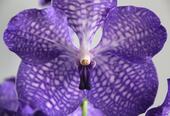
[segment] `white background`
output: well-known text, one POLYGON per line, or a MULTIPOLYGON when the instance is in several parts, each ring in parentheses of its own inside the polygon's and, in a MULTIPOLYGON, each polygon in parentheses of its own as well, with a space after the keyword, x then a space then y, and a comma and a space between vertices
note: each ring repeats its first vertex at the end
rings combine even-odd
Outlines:
MULTIPOLYGON (((38 2, 38 0, 0 0, 0 81, 1 83, 4 78, 14 75, 16 75, 20 60, 16 55, 8 50, 3 41, 3 32, 10 18, 18 13, 24 9, 39 7, 38 2)), ((153 58, 154 62, 156 66, 160 82, 158 94, 156 98, 155 102, 153 106, 156 106, 162 103, 165 97, 167 90, 167 85, 166 78, 170 77, 170 39, 169 37, 162 51, 157 55, 153 58)), ((170 0, 118 0, 118 5, 129 5, 142 6, 150 9, 156 13, 160 18, 162 22, 162 23, 166 28, 169 34, 170 32, 170 0)))

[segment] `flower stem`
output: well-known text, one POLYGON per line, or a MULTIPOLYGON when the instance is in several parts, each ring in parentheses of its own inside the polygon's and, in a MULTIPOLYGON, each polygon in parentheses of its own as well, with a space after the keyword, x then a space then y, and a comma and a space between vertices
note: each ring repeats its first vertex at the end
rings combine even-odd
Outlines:
POLYGON ((88 108, 87 110, 88 105, 88 101, 85 99, 84 99, 81 105, 82 112, 82 116, 87 116, 88 108))

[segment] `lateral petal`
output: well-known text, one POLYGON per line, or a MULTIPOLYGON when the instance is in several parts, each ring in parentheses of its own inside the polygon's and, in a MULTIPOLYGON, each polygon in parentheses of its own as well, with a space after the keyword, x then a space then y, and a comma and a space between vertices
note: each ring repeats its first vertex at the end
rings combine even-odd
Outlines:
POLYGON ((162 48, 167 38, 167 35, 166 30, 160 23, 158 16, 151 11, 145 8, 130 6, 120 6, 122 7, 118 7, 114 8, 109 12, 104 24, 103 35, 101 40, 97 47, 98 50, 95 50, 95 52, 108 49, 109 50, 111 50, 118 55, 125 58, 125 57, 129 59, 130 60, 135 60, 144 59, 147 57, 152 57, 159 52, 162 48))
POLYGON ((66 18, 64 17, 60 11, 55 10, 51 7, 49 7, 49 8, 41 10, 33 9, 26 10, 13 17, 9 23, 8 27, 5 32, 4 35, 4 40, 10 50, 14 52, 19 56, 21 57, 24 62, 31 63, 36 63, 45 62, 50 60, 56 57, 61 54, 66 54, 73 55, 73 51, 74 53, 77 49, 73 46, 72 41, 69 35, 69 30, 67 24, 66 18))

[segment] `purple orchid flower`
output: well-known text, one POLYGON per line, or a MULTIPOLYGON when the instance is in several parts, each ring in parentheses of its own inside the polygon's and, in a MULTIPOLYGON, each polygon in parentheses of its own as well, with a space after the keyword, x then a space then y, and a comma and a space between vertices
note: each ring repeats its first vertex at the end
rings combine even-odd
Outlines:
POLYGON ((65 116, 75 111, 80 105, 85 98, 95 107, 93 108, 100 110, 104 115, 111 116, 136 116, 146 111, 147 108, 152 105, 157 92, 158 84, 157 75, 151 58, 161 50, 166 40, 167 36, 165 28, 161 25, 158 17, 151 11, 145 8, 129 6, 116 7, 116 0, 87 0, 53 0, 52 5, 45 9, 40 10, 34 9, 25 10, 14 17, 9 23, 4 35, 4 39, 9 49, 21 57, 22 61, 18 72, 16 85, 19 99, 24 101, 34 109, 38 109, 48 116, 65 116), (95 48, 91 49, 91 45, 95 32, 101 27, 103 30, 102 37, 100 42, 95 48), (73 44, 71 35, 69 29, 71 28, 77 35, 80 42, 80 48, 76 48, 73 44))
POLYGON ((13 78, 9 78, 11 79, 7 79, 4 83, 0 85, 0 116, 5 116, 5 114, 7 114, 11 116, 15 116, 16 114, 17 108, 18 110, 19 103, 17 99, 17 97, 15 89, 15 84, 14 84, 15 82, 13 78))
MULTIPOLYGON (((11 78, 5 80, 5 82, 3 82, 0 86, 0 116, 7 116, 5 115, 14 116, 33 116, 34 112, 32 111, 30 106, 26 106, 21 108, 20 103, 19 103, 16 91, 15 81, 15 77, 11 77, 11 78)), ((34 116, 36 116, 35 114, 34 116)))
POLYGON ((170 79, 168 79, 168 90, 167 95, 163 104, 162 105, 155 108, 150 109, 147 113, 146 116, 169 116, 170 114, 170 79))

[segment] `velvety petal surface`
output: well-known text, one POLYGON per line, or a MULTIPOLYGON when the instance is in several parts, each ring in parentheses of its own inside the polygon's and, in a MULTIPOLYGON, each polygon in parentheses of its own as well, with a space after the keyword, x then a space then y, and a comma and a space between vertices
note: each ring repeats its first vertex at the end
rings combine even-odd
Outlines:
POLYGON ((7 80, 1 84, 0 85, 0 111, 1 109, 3 113, 7 112, 5 113, 15 112, 17 111, 19 104, 16 92, 15 83, 12 79, 8 79, 10 80, 7 80))
POLYGON ((96 108, 100 109, 105 115, 110 116, 137 116, 142 113, 143 113, 151 106, 153 102, 157 92, 158 84, 157 75, 153 64, 150 58, 140 62, 132 62, 125 58, 117 56, 117 55, 112 52, 108 51, 104 51, 97 55, 94 59, 92 59, 96 61, 96 65, 93 72, 92 71, 91 82, 92 88, 88 93, 88 99, 94 106, 96 108))
POLYGON ((158 16, 151 11, 145 8, 130 6, 124 6, 120 7, 117 7, 112 9, 108 14, 107 18, 106 18, 103 30, 103 35, 98 47, 99 50, 96 50, 95 52, 107 49, 113 49, 111 50, 117 54, 117 55, 125 57, 132 60, 142 59, 147 57, 151 57, 153 56, 161 50, 166 40, 167 36, 165 28, 161 25, 158 16))
POLYGON ((53 0, 52 4, 54 8, 59 9, 61 9, 66 15, 68 19, 68 22, 71 27, 76 33, 81 41, 83 39, 89 40, 93 38, 93 34, 102 23, 106 16, 109 9, 115 7, 117 3, 117 0, 53 0))
POLYGON ((53 9, 54 8, 49 7, 49 8, 43 10, 33 9, 26 10, 13 17, 9 23, 7 28, 4 34, 4 40, 11 51, 15 52, 18 55, 24 60, 24 62, 32 63, 43 62, 49 61, 49 60, 54 58, 60 54, 66 54, 73 55, 74 48, 75 48, 72 43, 69 34, 69 32, 66 19, 62 14, 61 12, 53 9))
POLYGON ((163 104, 155 108, 150 109, 147 113, 146 116, 169 116, 170 114, 170 79, 168 79, 168 90, 167 95, 163 104))
POLYGON ((71 113, 79 107, 84 97, 84 95, 83 91, 79 90, 79 84, 80 82, 79 75, 76 62, 74 61, 76 60, 71 57, 66 55, 59 55, 59 56, 52 60, 43 64, 27 64, 23 62, 20 66, 18 74, 17 83, 17 90, 20 100, 24 101, 28 104, 34 109, 40 110, 44 112, 48 116, 65 116, 71 113))

